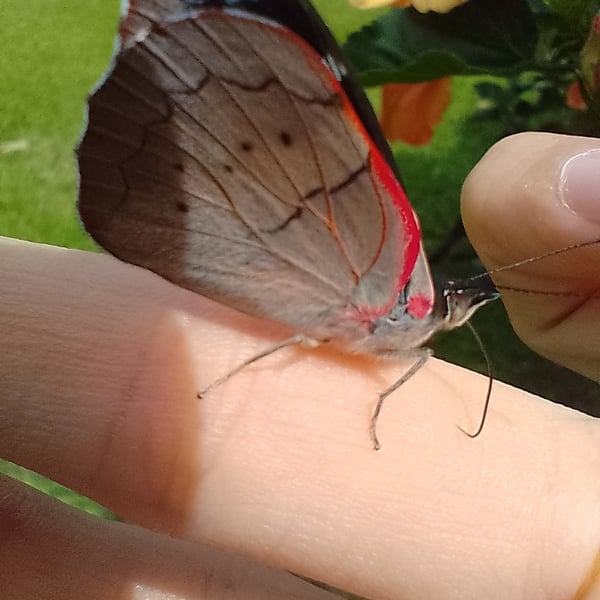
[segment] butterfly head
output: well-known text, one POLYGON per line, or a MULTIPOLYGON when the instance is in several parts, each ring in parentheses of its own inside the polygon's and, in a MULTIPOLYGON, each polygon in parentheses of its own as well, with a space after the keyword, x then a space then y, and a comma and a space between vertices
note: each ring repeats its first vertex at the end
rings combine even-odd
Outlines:
POLYGON ((497 299, 500 295, 488 276, 464 280, 448 280, 441 290, 440 306, 443 322, 440 329, 447 330, 453 329, 461 326, 468 321, 477 309, 491 301, 497 299))

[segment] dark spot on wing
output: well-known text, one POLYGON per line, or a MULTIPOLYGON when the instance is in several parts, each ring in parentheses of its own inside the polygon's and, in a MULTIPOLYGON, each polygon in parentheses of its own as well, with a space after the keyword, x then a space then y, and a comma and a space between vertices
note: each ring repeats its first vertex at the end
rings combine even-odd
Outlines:
POLYGON ((183 202, 182 203, 181 201, 176 203, 176 207, 178 211, 182 213, 186 213, 189 212, 189 206, 183 202))
POLYGON ((241 147, 242 151, 246 152, 250 152, 252 151, 254 147, 252 143, 249 141, 245 141, 241 143, 241 147))
POLYGON ((289 132, 285 131, 281 131, 280 134, 280 139, 283 145, 288 147, 292 145, 293 144, 293 140, 292 136, 289 132))

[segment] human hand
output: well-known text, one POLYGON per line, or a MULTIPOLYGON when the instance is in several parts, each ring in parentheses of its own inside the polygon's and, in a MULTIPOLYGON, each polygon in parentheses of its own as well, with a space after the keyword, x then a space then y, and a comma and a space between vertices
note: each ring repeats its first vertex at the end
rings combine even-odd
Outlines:
MULTIPOLYGON (((108 257, 3 239, 0 252, 3 289, 0 300, 1 359, 0 456, 37 471, 94 498, 122 516, 126 523, 105 522, 66 508, 8 479, 0 480, 0 588, 5 598, 164 598, 325 599, 333 596, 287 573, 291 571, 370 598, 503 599, 598 598, 600 519, 600 435, 597 420, 500 384, 496 386, 483 435, 472 441, 455 427, 476 424, 486 386, 485 378, 433 359, 387 401, 378 426, 382 451, 371 450, 367 422, 378 391, 401 372, 403 365, 341 355, 324 348, 311 351, 288 349, 257 363, 198 401, 196 391, 288 333, 277 325, 256 321, 168 284, 152 274, 108 257)), ((532 148, 526 137, 506 140, 480 163, 465 187, 465 220, 483 258, 498 266, 550 248, 600 236, 600 226, 581 221, 560 235, 547 212, 557 210, 553 197, 558 167, 549 157, 593 147, 597 140, 552 137, 532 148), (535 204, 536 221, 552 227, 549 239, 519 230, 530 221, 506 204, 517 199, 535 204), (534 180, 534 193, 515 196, 534 180), (542 172, 534 165, 555 165, 542 172)), ((540 316, 548 299, 533 295, 540 316)), ((513 310, 524 310, 521 296, 514 295, 513 310)), ((592 348, 583 364, 592 363, 599 354, 592 348)))
POLYGON ((596 381, 600 381, 600 335, 593 333, 599 322, 600 312, 598 257, 600 253, 600 142, 596 139, 538 133, 525 133, 508 138, 492 148, 480 166, 473 170, 463 188, 463 220, 469 236, 488 269, 495 269, 572 245, 598 240, 596 244, 576 249, 498 273, 494 277, 497 284, 526 290, 539 290, 542 295, 503 291, 502 295, 516 332, 537 352, 596 381), (562 295, 548 296, 545 292, 557 292, 562 295))

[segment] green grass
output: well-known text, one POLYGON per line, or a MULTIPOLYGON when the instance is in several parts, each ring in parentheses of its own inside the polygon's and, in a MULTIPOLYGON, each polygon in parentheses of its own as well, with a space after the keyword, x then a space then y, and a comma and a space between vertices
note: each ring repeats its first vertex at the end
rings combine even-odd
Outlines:
MULTIPOLYGON (((86 95, 107 67, 111 56, 119 9, 119 0, 42 0, 32 9, 19 0, 0 0, 0 37, 2 44, 0 55, 0 234, 35 241, 90 250, 95 247, 81 229, 75 210, 76 174, 73 150, 82 129, 86 95)), ((454 101, 432 143, 420 149, 399 145, 395 148, 407 190, 421 218, 428 249, 434 249, 457 219, 460 188, 465 175, 501 133, 493 126, 469 121, 476 100, 471 83, 463 78, 454 81, 454 101)), ((584 381, 531 355, 513 335, 501 304, 482 310, 475 320, 501 378, 562 401, 580 397, 589 411, 597 398, 597 388, 588 386, 584 381)), ((480 353, 468 332, 454 332, 441 338, 436 344, 436 353, 451 360, 480 369, 484 367, 480 353)), ((340 39, 378 12, 350 10, 345 0, 318 0, 318 4, 340 39)), ((104 514, 98 507, 58 486, 6 463, 1 469, 78 506, 104 514)), ((448 274, 466 267, 457 263, 445 264, 448 274)), ((470 262, 468 268, 477 269, 477 263, 470 262)))
POLYGON ((26 8, 21 0, 2 0, 0 27, 1 50, 0 55, 0 144, 10 149, 10 142, 16 142, 17 150, 0 153, 0 234, 31 240, 78 248, 93 248, 92 244, 82 232, 74 208, 76 177, 73 149, 79 136, 87 93, 106 68, 112 52, 113 36, 120 6, 118 0, 46 0, 36 3, 35 10, 26 8))
MULTIPOLYGON (((94 245, 83 232, 75 212, 76 174, 73 150, 81 131, 87 93, 106 68, 112 53, 113 39, 119 12, 119 0, 44 0, 29 8, 20 0, 3 0, 0 9, 0 37, 2 44, 0 55, 0 235, 76 248, 93 249, 94 245)), ((57 498, 91 513, 106 516, 111 514, 95 503, 55 483, 10 463, 0 463, 0 472, 19 479, 57 498)))
POLYGON ((0 473, 19 480, 69 505, 94 515, 107 518, 115 519, 117 517, 106 509, 88 498, 80 495, 65 487, 53 481, 47 479, 37 474, 12 463, 0 460, 0 473))

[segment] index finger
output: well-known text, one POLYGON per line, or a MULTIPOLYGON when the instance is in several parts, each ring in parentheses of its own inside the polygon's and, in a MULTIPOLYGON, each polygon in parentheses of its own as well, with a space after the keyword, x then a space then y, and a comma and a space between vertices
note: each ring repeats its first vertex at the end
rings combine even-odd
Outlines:
POLYGON ((0 454, 91 496, 130 521, 179 536, 202 541, 370 598, 546 598, 540 591, 552 589, 558 598, 572 595, 591 569, 600 537, 598 517, 598 429, 595 420, 499 384, 483 436, 471 441, 455 427, 476 424, 486 383, 484 378, 433 360, 387 401, 378 426, 383 450, 374 453, 369 442, 368 419, 378 391, 406 365, 342 356, 323 349, 312 352, 290 349, 257 363, 198 401, 197 390, 286 334, 278 326, 253 320, 170 285, 154 275, 103 256, 6 240, 2 240, 2 282, 0 320, 5 342, 1 347, 0 378, 5 402, 0 413, 0 454))

